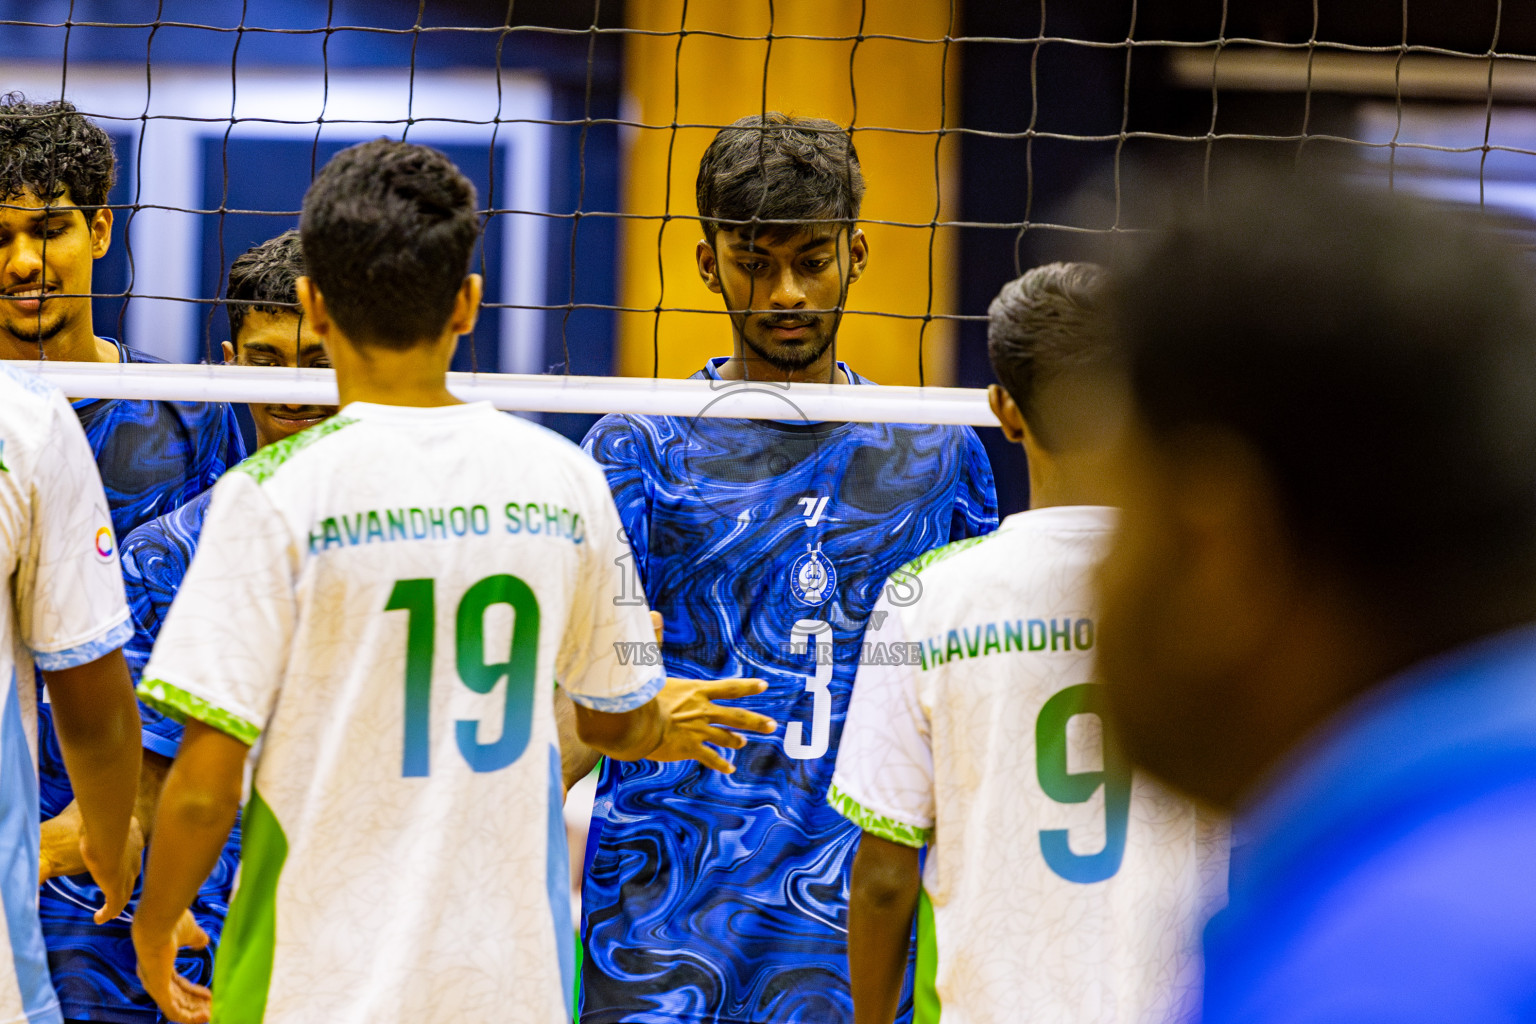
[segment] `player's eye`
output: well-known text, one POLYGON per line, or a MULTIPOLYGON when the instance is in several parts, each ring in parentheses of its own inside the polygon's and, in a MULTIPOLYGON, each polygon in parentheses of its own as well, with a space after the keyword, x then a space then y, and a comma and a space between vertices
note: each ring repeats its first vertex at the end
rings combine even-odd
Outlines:
POLYGON ((743 272, 750 274, 756 274, 766 269, 766 264, 758 260, 753 262, 738 262, 738 265, 743 272))
POLYGON ((809 272, 819 272, 829 266, 832 261, 830 259, 822 258, 821 259, 809 260, 803 264, 809 272))
POLYGON ((68 230, 68 223, 62 223, 60 224, 52 225, 46 228, 43 233, 44 238, 52 239, 60 236, 68 230))

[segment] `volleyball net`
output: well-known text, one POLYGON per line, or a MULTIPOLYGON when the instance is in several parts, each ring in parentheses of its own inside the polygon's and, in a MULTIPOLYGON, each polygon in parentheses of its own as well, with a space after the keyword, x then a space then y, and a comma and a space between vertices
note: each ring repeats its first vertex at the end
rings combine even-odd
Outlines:
POLYGON ((385 134, 442 148, 477 185, 485 224, 473 265, 486 279, 486 308, 455 360, 454 389, 514 410, 992 424, 985 398, 985 305, 1006 280, 1045 260, 1099 258, 1118 240, 1155 224, 1168 186, 1206 195, 1242 160, 1330 161, 1350 174, 1493 215, 1519 245, 1536 236, 1536 26, 1512 18, 1504 2, 1366 12, 1342 0, 1189 9, 1173 0, 1092 5, 770 0, 595 0, 577 15, 571 3, 438 1, 264 5, 216 0, 159 0, 138 20, 103 20, 130 7, 57 0, 0 0, 0 91, 70 101, 110 133, 118 161, 113 245, 94 266, 94 329, 169 363, 112 365, 27 361, 76 397, 330 403, 336 394, 328 371, 220 366, 228 326, 222 300, 230 262, 244 250, 293 226, 312 174, 342 147, 385 134), (741 116, 776 109, 849 125, 869 187, 859 222, 870 241, 870 271, 849 291, 835 354, 886 388, 737 386, 678 380, 732 347, 725 305, 699 282, 693 182, 701 153, 717 131, 741 116))

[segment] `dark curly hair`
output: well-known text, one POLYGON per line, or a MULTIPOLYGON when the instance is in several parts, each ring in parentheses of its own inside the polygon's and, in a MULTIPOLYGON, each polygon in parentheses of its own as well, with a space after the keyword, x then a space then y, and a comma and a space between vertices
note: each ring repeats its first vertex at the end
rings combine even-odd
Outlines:
POLYGON ((291 228, 282 234, 252 247, 234 260, 230 267, 226 297, 229 301, 226 306, 230 327, 230 339, 238 346, 239 333, 247 317, 253 313, 281 314, 298 312, 296 280, 306 273, 299 231, 291 228))
POLYGON ((742 118, 718 132, 701 158, 696 185, 697 208, 708 241, 712 244, 719 228, 762 223, 769 237, 791 235, 809 222, 837 221, 850 228, 858 216, 866 187, 850 132, 826 119, 794 117, 774 111, 742 118))
POLYGON ((321 171, 305 195, 300 226, 304 259, 336 322, 354 341, 401 349, 439 335, 450 316, 456 296, 467 274, 480 229, 474 186, 443 153, 429 147, 381 138, 342 150, 321 171))
POLYGON ((0 201, 9 201, 29 190, 45 201, 56 200, 67 191, 71 200, 83 210, 92 210, 105 204, 115 180, 116 162, 111 139, 104 130, 79 112, 70 101, 30 102, 19 91, 0 96, 0 201))

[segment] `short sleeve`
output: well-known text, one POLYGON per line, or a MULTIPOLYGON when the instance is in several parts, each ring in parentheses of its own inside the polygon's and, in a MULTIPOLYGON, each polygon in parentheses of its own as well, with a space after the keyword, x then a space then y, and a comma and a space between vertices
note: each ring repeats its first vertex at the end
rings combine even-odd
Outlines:
POLYGON ((633 554, 643 589, 648 555, 650 495, 643 470, 639 442, 628 418, 620 415, 608 415, 599 420, 583 439, 582 448, 602 469, 628 545, 633 554))
POLYGON ((900 612, 883 597, 876 604, 866 638, 892 653, 878 662, 861 663, 856 677, 827 802, 865 831, 902 845, 921 848, 930 840, 935 822, 933 764, 930 727, 918 694, 920 666, 904 655, 916 647, 907 643, 900 612))
POLYGON ((299 553, 282 518, 250 474, 230 472, 215 487, 195 557, 164 621, 138 688, 139 699, 151 708, 179 721, 192 718, 248 744, 253 744, 267 724, 279 694, 298 616, 294 582, 299 553))
POLYGON ((658 657, 652 657, 656 645, 643 595, 636 595, 623 578, 632 555, 618 528, 619 517, 602 475, 594 471, 586 475, 586 503, 589 519, 582 544, 581 565, 557 669, 558 682, 574 702, 601 712, 616 713, 632 710, 652 700, 665 684, 658 657))
POLYGON ((989 534, 999 527, 999 509, 991 463, 984 446, 974 430, 968 427, 959 428, 962 436, 962 459, 960 477, 956 489, 950 537, 950 542, 989 534))
POLYGON ((78 420, 62 394, 52 393, 41 444, 32 467, 30 540, 18 570, 16 592, 19 632, 43 671, 63 670, 92 662, 121 647, 131 634, 120 573, 115 539, 103 489, 90 446, 78 420))

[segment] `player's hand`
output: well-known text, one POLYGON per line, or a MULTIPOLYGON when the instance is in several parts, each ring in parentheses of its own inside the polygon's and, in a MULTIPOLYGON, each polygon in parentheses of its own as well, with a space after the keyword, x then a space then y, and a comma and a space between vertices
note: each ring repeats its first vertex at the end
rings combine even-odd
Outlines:
POLYGON ((210 1020, 212 995, 209 989, 191 982, 176 972, 175 963, 180 948, 204 949, 210 941, 189 911, 184 910, 173 928, 168 932, 145 925, 142 918, 135 918, 132 935, 138 962, 138 975, 146 990, 169 1020, 182 1024, 206 1024, 210 1020))
POLYGON ((131 817, 125 845, 114 859, 111 851, 95 850, 81 820, 78 847, 83 864, 103 893, 105 905, 94 914, 96 924, 104 924, 120 915, 130 899, 141 868, 145 841, 142 827, 136 817, 131 817))
POLYGON ((72 801, 58 815, 42 822, 40 832, 39 866, 40 884, 50 878, 83 873, 87 868, 80 854, 80 839, 82 816, 77 802, 72 801))
POLYGON ((743 709, 720 705, 714 701, 747 697, 763 692, 767 682, 754 679, 701 680, 669 678, 656 699, 662 722, 662 740, 647 756, 649 760, 664 761, 696 760, 707 767, 728 774, 734 771, 733 766, 708 744, 737 750, 746 745, 747 739, 732 729, 771 734, 778 726, 772 718, 743 709))

